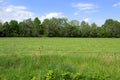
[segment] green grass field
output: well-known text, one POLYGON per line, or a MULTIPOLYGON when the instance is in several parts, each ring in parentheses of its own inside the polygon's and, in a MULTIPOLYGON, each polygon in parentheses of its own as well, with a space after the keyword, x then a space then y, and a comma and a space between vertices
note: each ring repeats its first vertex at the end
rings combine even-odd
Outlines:
POLYGON ((0 38, 0 80, 120 80, 120 39, 118 38, 0 38), (61 75, 64 76, 71 77, 76 76, 77 72, 78 73, 83 77, 80 79, 60 79, 61 75), (58 79, 49 79, 45 77, 48 76, 50 77, 53 76, 58 79), (49 75, 50 71, 54 73, 55 74, 49 75))

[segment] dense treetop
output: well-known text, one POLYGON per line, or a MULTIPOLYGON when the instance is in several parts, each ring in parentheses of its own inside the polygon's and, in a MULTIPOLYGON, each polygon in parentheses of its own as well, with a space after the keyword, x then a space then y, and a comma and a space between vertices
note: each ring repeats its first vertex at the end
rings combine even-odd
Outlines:
POLYGON ((80 22, 77 20, 73 20, 69 21, 65 18, 56 18, 46 19, 42 22, 40 21, 38 17, 37 17, 33 20, 30 18, 25 20, 21 22, 15 21, 17 20, 12 20, 9 22, 0 23, 0 37, 116 37, 120 38, 120 22, 116 20, 111 19, 107 19, 103 25, 98 27, 96 23, 88 24, 88 23, 84 21, 80 22))

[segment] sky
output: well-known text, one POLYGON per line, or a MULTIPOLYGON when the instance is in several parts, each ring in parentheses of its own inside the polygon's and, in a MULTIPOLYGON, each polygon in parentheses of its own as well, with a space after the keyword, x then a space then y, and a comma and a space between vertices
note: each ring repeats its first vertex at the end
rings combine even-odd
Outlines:
POLYGON ((49 18, 49 19, 53 17, 60 18, 66 18, 70 21, 71 20, 76 20, 83 21, 83 20, 91 24, 91 23, 95 22, 98 25, 102 25, 105 21, 107 19, 112 18, 112 19, 120 21, 120 0, 0 0, 0 21, 5 21, 16 20, 21 21, 25 19, 39 17, 39 18, 42 22, 45 18, 49 18))

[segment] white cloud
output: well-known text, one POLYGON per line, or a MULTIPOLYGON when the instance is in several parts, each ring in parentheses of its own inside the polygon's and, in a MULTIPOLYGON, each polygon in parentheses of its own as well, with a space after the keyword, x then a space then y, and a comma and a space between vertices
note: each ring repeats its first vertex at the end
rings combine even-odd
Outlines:
POLYGON ((78 11, 74 12, 74 15, 79 15, 80 12, 90 13, 94 13, 98 11, 97 8, 99 7, 97 5, 90 3, 75 3, 77 4, 73 3, 72 6, 73 7, 78 9, 78 11))
POLYGON ((26 10, 26 7, 22 6, 15 6, 11 5, 7 7, 6 6, 5 11, 8 12, 18 11, 21 10, 19 11, 23 10, 26 10))
POLYGON ((79 15, 79 12, 74 12, 74 14, 75 16, 79 15))
POLYGON ((0 7, 0 16, 1 14, 0 20, 5 21, 16 20, 20 21, 24 19, 31 18, 35 17, 34 16, 34 13, 31 12, 27 10, 28 9, 24 6, 20 6, 8 5, 10 6, 6 6, 2 7, 4 6, 0 7))
POLYGON ((113 7, 117 7, 120 6, 120 2, 113 4, 113 7))
POLYGON ((49 13, 45 15, 40 17, 41 21, 42 21, 47 18, 48 19, 55 17, 56 18, 64 17, 64 15, 60 12, 52 12, 50 13, 49 13))
POLYGON ((95 22, 98 26, 102 26, 104 24, 105 20, 98 20, 95 22))
POLYGON ((88 22, 91 20, 88 18, 84 18, 83 21, 88 22))
POLYGON ((81 10, 92 10, 97 8, 97 6, 93 4, 89 3, 79 3, 75 4, 72 4, 72 7, 75 7, 81 10))

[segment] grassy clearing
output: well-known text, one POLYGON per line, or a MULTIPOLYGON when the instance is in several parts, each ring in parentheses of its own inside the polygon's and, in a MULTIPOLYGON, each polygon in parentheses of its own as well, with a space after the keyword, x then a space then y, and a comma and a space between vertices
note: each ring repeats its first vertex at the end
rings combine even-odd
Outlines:
MULTIPOLYGON (((94 75, 98 75, 102 78, 103 74, 109 78, 104 79, 107 80, 119 80, 120 78, 120 52, 120 39, 118 38, 92 38, 1 38, 0 41, 0 80, 30 80, 35 79, 40 80, 44 80, 43 77, 47 75, 51 69, 56 75, 54 75, 58 80, 60 79, 58 79, 60 75, 68 72, 71 73, 71 77, 74 74, 79 73, 85 75, 89 75, 95 77, 94 75)), ((90 80, 91 79, 88 79, 86 80, 90 80)), ((82 79, 80 80, 85 80, 83 79, 82 79)), ((102 79, 101 79, 99 80, 104 80, 102 79)), ((94 79, 93 79, 92 80, 96 80, 94 79)))

